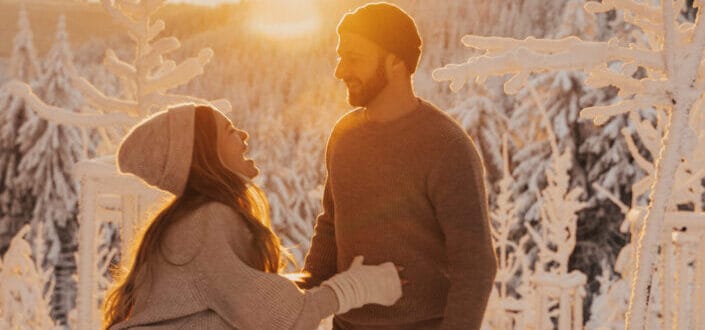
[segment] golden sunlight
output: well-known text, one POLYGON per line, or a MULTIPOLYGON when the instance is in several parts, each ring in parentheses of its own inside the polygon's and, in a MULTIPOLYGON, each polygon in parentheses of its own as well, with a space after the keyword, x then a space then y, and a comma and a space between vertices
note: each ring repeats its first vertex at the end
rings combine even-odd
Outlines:
POLYGON ((318 10, 311 0, 266 0, 254 2, 248 25, 251 29, 268 37, 285 39, 299 37, 309 35, 319 28, 320 22, 320 16, 318 10))

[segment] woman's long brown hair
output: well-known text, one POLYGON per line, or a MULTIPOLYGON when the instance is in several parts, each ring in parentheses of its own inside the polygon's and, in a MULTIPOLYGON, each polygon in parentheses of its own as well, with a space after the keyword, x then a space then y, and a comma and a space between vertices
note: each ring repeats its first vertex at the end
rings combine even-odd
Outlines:
POLYGON ((123 274, 116 274, 116 285, 108 291, 103 305, 105 329, 130 317, 135 301, 135 293, 144 279, 143 274, 149 271, 149 262, 156 252, 161 253, 161 243, 167 228, 188 213, 210 201, 215 201, 228 205, 243 216, 249 229, 253 235, 253 249, 259 256, 248 266, 267 272, 278 273, 283 269, 290 258, 283 257, 288 254, 281 246, 278 238, 271 229, 268 203, 263 191, 253 184, 247 182, 223 165, 217 153, 217 128, 215 116, 223 116, 207 106, 199 106, 195 108, 194 146, 191 168, 184 193, 174 199, 157 214, 139 239, 132 267, 123 274))

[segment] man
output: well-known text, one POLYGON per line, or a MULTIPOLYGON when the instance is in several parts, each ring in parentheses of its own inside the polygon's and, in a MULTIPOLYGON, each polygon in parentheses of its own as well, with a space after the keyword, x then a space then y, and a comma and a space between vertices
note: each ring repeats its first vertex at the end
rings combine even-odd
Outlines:
POLYGON ((403 267, 401 276, 409 282, 404 286, 402 298, 393 306, 367 305, 334 318, 334 329, 479 329, 496 272, 496 262, 490 236, 482 163, 476 147, 461 127, 437 108, 415 96, 411 79, 420 58, 421 42, 414 20, 398 7, 387 3, 374 3, 363 6, 344 16, 338 26, 338 62, 334 76, 347 84, 349 104, 359 107, 339 119, 329 139, 326 154, 327 175, 323 199, 323 212, 318 218, 304 270, 312 275, 301 286, 307 288, 316 286, 339 271, 345 270, 356 255, 364 255, 366 263, 392 262, 403 267))

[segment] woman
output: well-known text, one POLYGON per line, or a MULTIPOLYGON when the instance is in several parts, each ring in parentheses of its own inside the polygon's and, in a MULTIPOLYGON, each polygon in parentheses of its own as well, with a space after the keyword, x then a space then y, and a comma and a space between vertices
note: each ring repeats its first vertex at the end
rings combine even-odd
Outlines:
POLYGON ((267 201, 260 189, 248 181, 259 173, 253 161, 245 158, 247 134, 235 128, 225 116, 209 107, 186 104, 161 112, 145 120, 129 133, 118 149, 118 164, 120 171, 136 175, 152 186, 171 192, 176 197, 150 223, 138 244, 132 266, 107 295, 104 306, 104 327, 111 329, 314 329, 324 317, 370 303, 392 305, 401 295, 401 285, 397 270, 391 262, 374 266, 362 265, 362 257, 356 258, 348 270, 336 275, 317 288, 303 292, 291 281, 280 275, 286 263, 280 241, 270 228, 267 201))

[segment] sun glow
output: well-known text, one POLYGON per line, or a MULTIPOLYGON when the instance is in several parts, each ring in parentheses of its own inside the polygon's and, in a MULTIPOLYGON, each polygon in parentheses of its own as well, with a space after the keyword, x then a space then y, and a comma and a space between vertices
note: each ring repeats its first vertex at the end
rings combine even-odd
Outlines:
POLYGON ((266 0, 255 2, 253 5, 251 17, 248 24, 251 29, 256 32, 271 38, 279 38, 284 39, 300 37, 312 34, 320 27, 320 19, 318 10, 311 0, 266 0))

